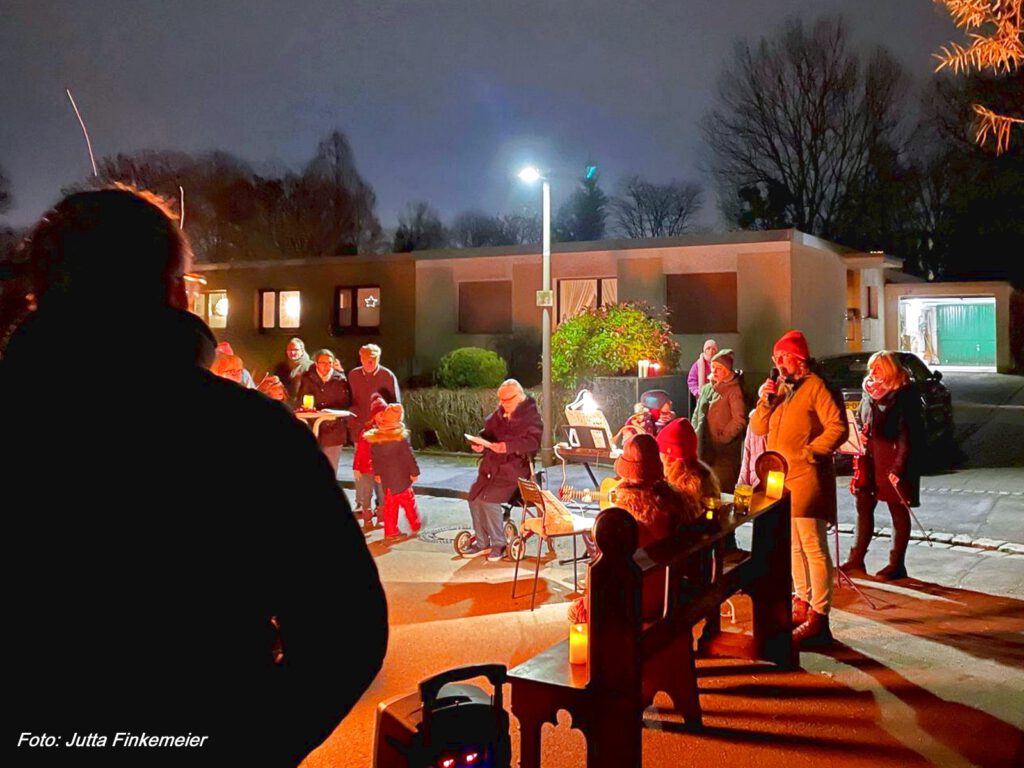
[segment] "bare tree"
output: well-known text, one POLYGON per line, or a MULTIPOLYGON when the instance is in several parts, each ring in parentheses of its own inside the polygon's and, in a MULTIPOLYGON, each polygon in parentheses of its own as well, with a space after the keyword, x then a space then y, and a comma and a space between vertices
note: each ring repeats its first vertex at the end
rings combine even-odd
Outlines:
POLYGON ((0 213, 5 213, 10 207, 12 203, 12 197, 10 191, 10 182, 4 171, 3 167, 0 165, 0 213))
POLYGON ((693 218, 703 205, 703 191, 697 183, 675 181, 661 185, 644 181, 638 175, 622 180, 620 193, 612 203, 616 224, 622 235, 631 238, 652 238, 678 235, 688 231, 693 218))
POLYGON ((470 248, 513 244, 512 240, 508 239, 500 218, 496 216, 491 216, 481 211, 471 210, 460 214, 453 220, 449 230, 451 245, 462 248, 470 248))
POLYGON ((421 201, 409 205, 406 211, 399 219, 399 225, 394 236, 393 249, 395 253, 446 247, 448 243, 448 236, 437 212, 426 203, 421 201))
POLYGON ((901 69, 890 54, 879 48, 862 64, 859 56, 849 50, 847 30, 841 19, 820 19, 809 32, 800 20, 790 20, 776 37, 762 40, 755 48, 745 41, 737 44, 733 60, 720 79, 716 105, 705 117, 701 128, 713 154, 712 169, 724 201, 723 210, 734 204, 741 189, 767 195, 773 191, 783 210, 771 212, 774 219, 816 235, 835 238, 851 197, 862 194, 872 156, 881 147, 898 147, 900 142, 896 103, 904 80, 901 69))
POLYGON ((500 223, 503 239, 507 240, 509 244, 522 245, 541 243, 542 237, 542 222, 539 214, 519 214, 507 214, 500 217, 500 223))

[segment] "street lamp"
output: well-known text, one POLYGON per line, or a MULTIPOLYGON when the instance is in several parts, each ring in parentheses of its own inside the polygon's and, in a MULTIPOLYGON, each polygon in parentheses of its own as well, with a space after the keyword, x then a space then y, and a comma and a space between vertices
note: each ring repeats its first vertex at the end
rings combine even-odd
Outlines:
POLYGON ((542 180, 542 290, 537 292, 537 306, 542 307, 542 416, 544 427, 541 446, 541 463, 546 467, 553 463, 552 436, 553 421, 552 416, 551 372, 551 311, 554 303, 551 286, 550 253, 550 182, 535 167, 529 166, 522 169, 517 176, 529 185, 542 180))

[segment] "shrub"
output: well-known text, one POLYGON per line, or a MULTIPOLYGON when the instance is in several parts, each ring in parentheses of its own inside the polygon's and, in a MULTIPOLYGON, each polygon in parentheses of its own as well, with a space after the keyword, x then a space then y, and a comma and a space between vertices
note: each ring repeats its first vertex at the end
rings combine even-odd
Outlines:
POLYGON ((680 356, 679 344, 673 339, 671 328, 667 320, 655 316, 647 304, 627 302, 587 310, 561 323, 552 337, 552 375, 555 381, 567 386, 573 386, 577 379, 587 377, 621 375, 636 370, 638 360, 645 359, 659 362, 662 373, 667 374, 677 369, 680 356))
MULTIPOLYGON (((406 424, 411 434, 411 441, 415 450, 434 445, 447 451, 471 452, 463 434, 477 434, 483 426, 484 421, 497 407, 497 389, 456 389, 425 388, 403 391, 402 396, 406 424)), ((564 423, 564 406, 574 398, 575 392, 555 388, 552 393, 554 424, 552 428, 553 434, 559 434, 559 426, 564 423)), ((537 399, 538 407, 542 409, 542 401, 539 392, 527 392, 537 399)))
POLYGON ((454 350, 443 357, 437 370, 437 380, 441 387, 449 389, 472 388, 497 388, 508 376, 508 370, 505 361, 492 351, 476 347, 465 347, 454 350))

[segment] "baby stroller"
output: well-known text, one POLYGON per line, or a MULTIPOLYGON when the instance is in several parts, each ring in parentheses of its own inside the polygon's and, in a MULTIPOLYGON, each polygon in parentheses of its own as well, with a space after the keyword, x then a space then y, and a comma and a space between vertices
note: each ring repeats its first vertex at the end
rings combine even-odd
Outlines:
MULTIPOLYGON (((518 527, 512 519, 512 510, 518 507, 523 508, 525 517, 527 508, 517 486, 510 499, 502 504, 504 525, 503 530, 506 543, 506 551, 518 537, 519 532, 518 527)), ((476 542, 476 535, 470 530, 461 530, 456 535, 453 543, 455 551, 459 556, 463 556, 476 542)), ((546 473, 544 469, 534 470, 532 479, 541 487, 545 487, 546 473)))

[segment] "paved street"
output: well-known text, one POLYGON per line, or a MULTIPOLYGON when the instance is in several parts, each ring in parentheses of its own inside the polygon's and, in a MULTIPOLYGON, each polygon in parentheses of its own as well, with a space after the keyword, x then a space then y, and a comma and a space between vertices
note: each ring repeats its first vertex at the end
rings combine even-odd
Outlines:
MULTIPOLYGON (((772 768, 817 768, 828 761, 847 766, 1019 766, 1024 764, 1024 552, 1024 488, 1022 379, 989 375, 976 379, 957 374, 947 377, 955 398, 957 436, 968 458, 960 468, 924 479, 923 503, 918 513, 932 540, 917 537, 907 554, 908 579, 892 585, 868 577, 837 587, 831 621, 838 643, 826 651, 801 653, 801 670, 790 674, 730 661, 700 661, 699 672, 706 727, 700 733, 681 729, 671 712, 655 706, 646 713, 644 766, 658 768, 683 765, 726 764, 772 768)), ((574 597, 572 567, 547 556, 542 562, 535 612, 528 609, 532 567, 521 573, 523 598, 511 599, 513 563, 462 559, 452 551, 454 534, 471 525, 464 495, 475 475, 475 457, 421 454, 418 496, 424 526, 420 536, 385 545, 379 529, 366 534, 388 594, 392 633, 384 668, 374 684, 329 740, 303 764, 309 768, 363 767, 371 763, 377 703, 415 690, 419 681, 441 670, 472 663, 497 662, 513 666, 565 637, 567 603, 574 597)), ((584 763, 584 743, 563 715, 557 728, 545 727, 544 768, 574 768, 584 763)), ((851 545, 852 501, 842 477, 839 548, 843 554, 851 545)), ((881 535, 866 558, 871 573, 887 562, 887 540, 881 535)), ((750 628, 749 600, 734 600, 737 628, 750 628)), ((568 467, 568 483, 586 487, 590 482, 581 466, 568 467)), ((339 481, 351 485, 350 452, 343 457, 339 481)), ((561 468, 555 466, 549 481, 553 487, 562 484, 561 468)), ((558 541, 558 558, 570 555, 570 542, 558 541)), ((518 723, 512 719, 514 758, 518 756, 518 723)), ((749 532, 740 529, 739 545, 749 545, 749 532)))

